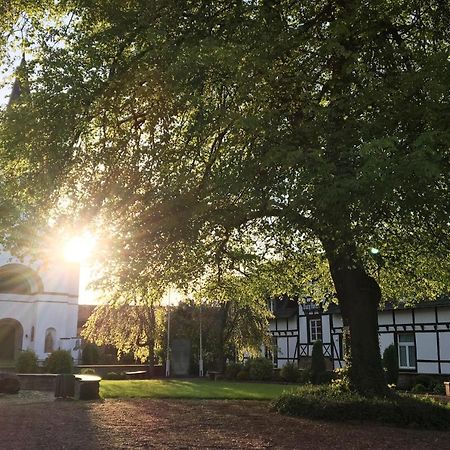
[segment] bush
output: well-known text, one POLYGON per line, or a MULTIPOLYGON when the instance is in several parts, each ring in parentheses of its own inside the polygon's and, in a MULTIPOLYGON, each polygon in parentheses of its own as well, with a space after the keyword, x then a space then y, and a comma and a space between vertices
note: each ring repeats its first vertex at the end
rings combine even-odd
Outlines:
POLYGON ((225 378, 228 379, 236 379, 237 375, 243 368, 242 364, 236 363, 228 363, 226 367, 225 374, 225 378))
POLYGON ((110 372, 102 379, 109 380, 125 380, 126 378, 126 374, 123 372, 118 373, 114 372, 110 372))
POLYGON ((426 375, 417 375, 414 379, 414 385, 420 384, 424 386, 427 390, 431 390, 433 386, 435 383, 435 381, 432 376, 426 375))
POLYGON ((283 414, 315 419, 342 421, 373 421, 393 425, 430 429, 450 430, 450 407, 432 400, 424 398, 416 398, 406 395, 394 395, 388 398, 367 398, 351 392, 343 392, 331 386, 310 386, 299 387, 293 392, 284 394, 272 404, 272 408, 283 414))
POLYGON ((83 346, 82 353, 82 362, 85 366, 86 365, 98 364, 100 355, 99 356, 99 351, 97 346, 95 344, 91 343, 87 343, 83 346))
POLYGON ((280 374, 280 376, 284 381, 293 383, 298 382, 301 376, 300 370, 299 369, 295 363, 292 363, 288 362, 288 363, 284 365, 281 369, 280 374))
POLYGON ((271 380, 272 376, 273 369, 273 365, 272 361, 266 358, 253 358, 249 360, 248 359, 246 364, 248 367, 249 376, 251 380, 266 381, 271 380))
POLYGON ((20 353, 16 361, 16 371, 19 373, 39 373, 38 360, 37 356, 34 351, 28 350, 20 353))
POLYGON ((312 383, 316 384, 320 384, 324 373, 326 372, 325 360, 323 354, 323 348, 322 341, 319 340, 314 342, 312 350, 311 361, 311 379, 312 383))
POLYGON ((237 373, 236 379, 240 381, 247 381, 249 378, 249 372, 246 370, 241 370, 241 371, 237 373))
POLYGON ((444 395, 446 394, 445 387, 443 383, 444 382, 440 382, 436 383, 432 390, 433 394, 438 395, 444 395))
POLYGON ((300 372, 298 381, 300 384, 304 384, 311 383, 311 370, 309 369, 303 369, 298 372, 300 372))
POLYGON ((420 383, 416 383, 411 390, 412 393, 419 394, 426 393, 430 390, 422 384, 420 383))
POLYGON ((383 365, 385 369, 385 374, 387 384, 397 384, 399 372, 399 368, 397 348, 393 343, 384 350, 383 355, 383 365))
POLYGON ((56 350, 50 354, 46 361, 46 372, 51 373, 62 374, 73 373, 73 360, 70 352, 65 350, 56 350))

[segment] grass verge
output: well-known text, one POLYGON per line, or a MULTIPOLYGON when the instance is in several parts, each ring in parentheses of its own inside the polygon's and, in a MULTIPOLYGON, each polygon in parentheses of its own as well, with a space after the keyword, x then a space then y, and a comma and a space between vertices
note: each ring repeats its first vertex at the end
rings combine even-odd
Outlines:
POLYGON ((354 393, 341 391, 331 386, 302 386, 290 392, 285 393, 272 403, 272 408, 282 414, 307 418, 337 421, 369 421, 398 426, 426 429, 450 430, 450 407, 430 398, 416 397, 408 395, 398 395, 391 398, 366 398, 354 393))
POLYGON ((222 381, 194 380, 126 380, 122 381, 102 380, 100 386, 100 395, 104 398, 177 398, 200 399, 225 399, 248 400, 272 400, 278 397, 287 389, 292 389, 293 385, 287 385, 260 383, 246 383, 222 381))

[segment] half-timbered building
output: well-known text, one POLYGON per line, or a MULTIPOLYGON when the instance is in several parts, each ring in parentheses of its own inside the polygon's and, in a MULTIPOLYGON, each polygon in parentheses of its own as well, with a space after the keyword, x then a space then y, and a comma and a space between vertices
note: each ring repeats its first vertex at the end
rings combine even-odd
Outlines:
MULTIPOLYGON (((398 350, 399 368, 402 373, 421 374, 450 374, 450 300, 445 298, 435 301, 417 303, 414 307, 388 305, 378 313, 378 328, 381 354, 390 344, 395 344, 398 350)), ((270 352, 276 367, 280 368, 288 362, 297 362, 300 368, 309 366, 313 342, 320 339, 323 343, 323 351, 330 368, 339 368, 344 366, 343 336, 344 328, 339 308, 333 305, 324 310, 321 306, 309 301, 301 303, 286 297, 281 297, 271 301, 270 306, 274 316, 270 323, 270 330, 273 337, 273 347, 270 352)))

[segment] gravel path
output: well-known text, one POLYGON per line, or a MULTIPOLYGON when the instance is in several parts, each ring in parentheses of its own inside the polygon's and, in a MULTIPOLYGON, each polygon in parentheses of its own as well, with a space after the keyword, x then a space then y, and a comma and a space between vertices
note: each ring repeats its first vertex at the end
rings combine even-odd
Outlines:
POLYGON ((147 399, 125 400, 110 400, 94 402, 52 401, 48 398, 16 401, 0 396, 0 449, 133 449, 144 448, 169 449, 355 449, 450 449, 450 433, 411 430, 373 425, 330 423, 285 417, 269 411, 267 402, 244 401, 156 400, 147 399))

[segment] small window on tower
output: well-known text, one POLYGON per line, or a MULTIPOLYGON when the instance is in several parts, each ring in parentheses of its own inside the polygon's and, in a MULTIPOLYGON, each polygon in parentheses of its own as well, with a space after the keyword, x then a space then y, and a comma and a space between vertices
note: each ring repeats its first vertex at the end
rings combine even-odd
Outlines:
POLYGON ((46 331, 45 337, 44 350, 45 353, 51 353, 55 350, 56 334, 56 330, 53 328, 48 328, 46 331))

